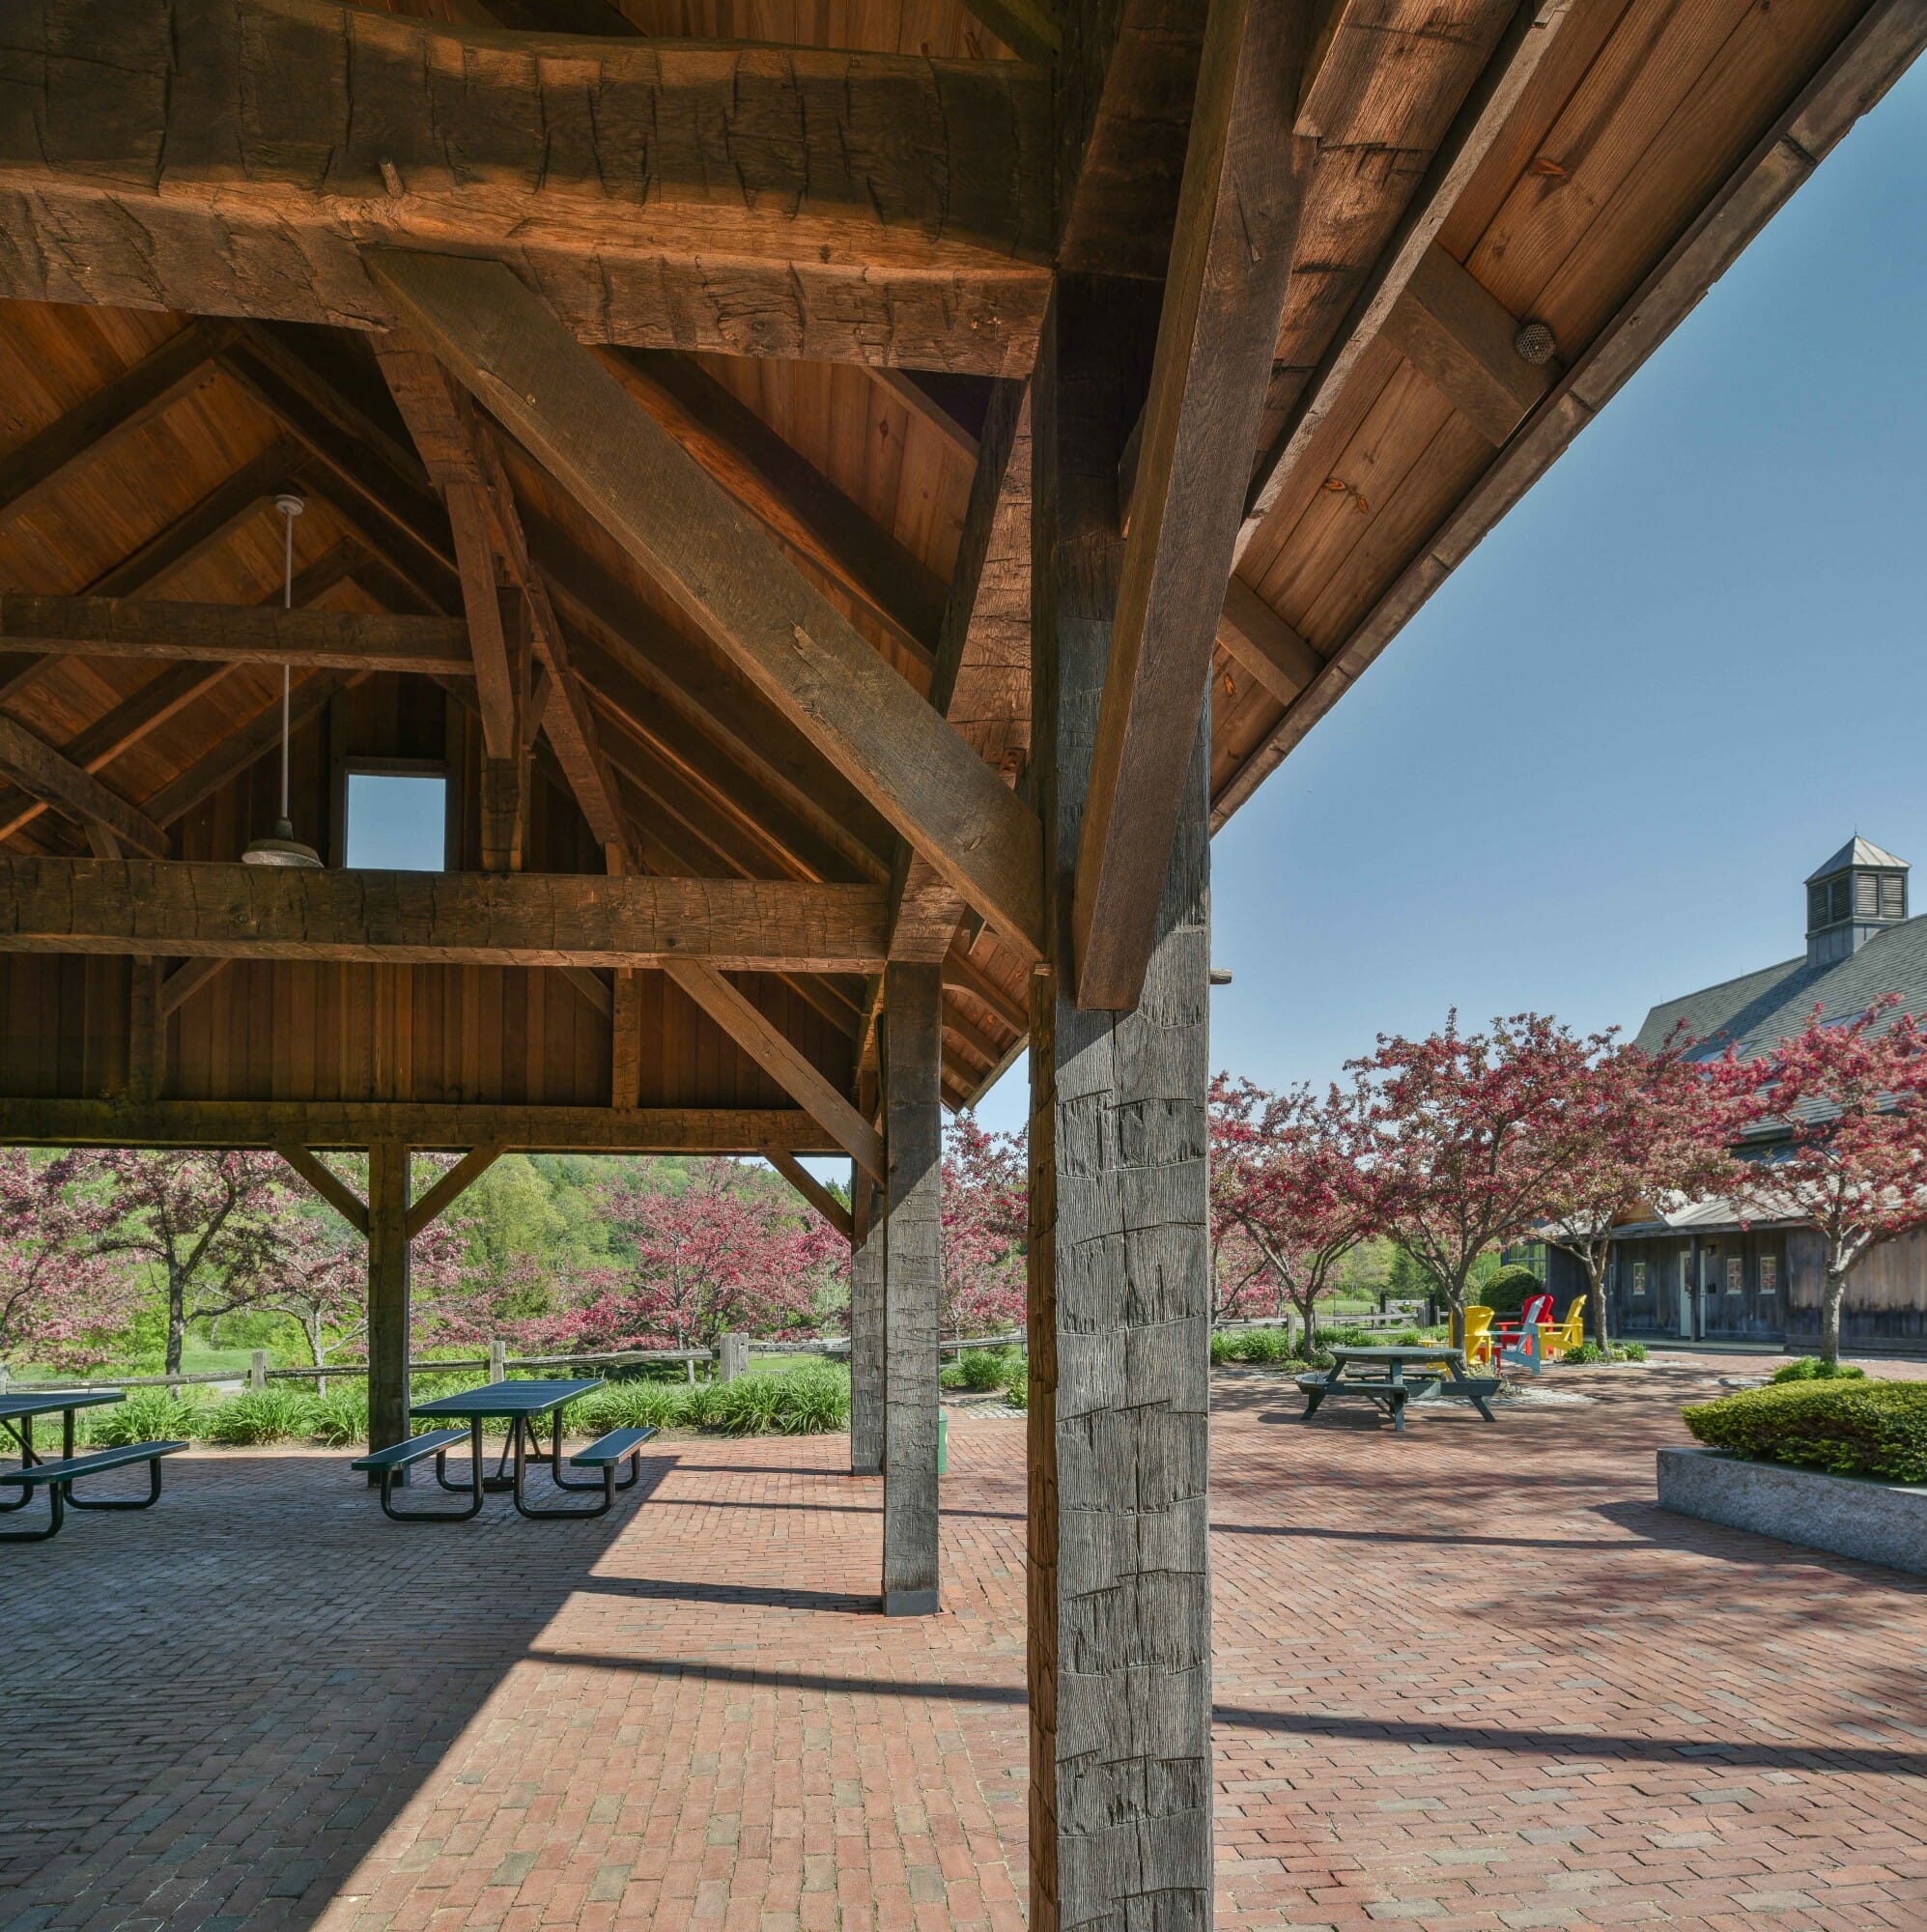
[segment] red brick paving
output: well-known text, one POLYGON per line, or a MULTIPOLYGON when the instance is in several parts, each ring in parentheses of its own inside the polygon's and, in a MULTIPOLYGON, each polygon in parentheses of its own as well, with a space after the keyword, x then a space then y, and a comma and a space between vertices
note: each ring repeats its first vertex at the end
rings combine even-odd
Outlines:
MULTIPOLYGON (((916 1932, 1021 1925, 1025 1824, 1022 1600, 1023 1424, 973 1419, 953 1427, 946 1521, 947 1615, 888 1624, 874 1614, 878 1486, 838 1473, 842 1439, 672 1443, 648 1466, 644 1494, 601 1525, 534 1525, 496 1505, 473 1526, 408 1531, 384 1522, 334 1455, 224 1452, 177 1459, 153 1516, 80 1519, 54 1544, 0 1550, 0 1932, 102 1927, 353 1932, 717 1927, 719 1932, 916 1932)), ((1655 1510, 1652 1447, 1681 1437, 1677 1401, 1752 1364, 1704 1356, 1688 1364, 1565 1378, 1608 1393, 1594 1406, 1422 1416, 1403 1440, 1363 1417, 1298 1426, 1295 1402, 1260 1375, 1222 1383, 1214 1458, 1221 1926, 1495 1928, 1663 1923, 1709 1928, 1927 1926, 1927 1712, 1920 1693, 1927 1584, 1655 1510)))

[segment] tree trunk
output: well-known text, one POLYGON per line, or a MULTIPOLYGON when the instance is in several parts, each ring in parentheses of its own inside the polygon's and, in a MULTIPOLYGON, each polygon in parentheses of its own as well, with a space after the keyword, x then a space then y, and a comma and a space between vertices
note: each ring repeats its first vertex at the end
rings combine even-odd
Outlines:
POLYGON ((1826 1278, 1822 1317, 1820 1358, 1830 1367, 1839 1362, 1841 1320, 1847 1277, 1847 1269, 1829 1266, 1826 1278))
POLYGON ((1308 1300, 1299 1304, 1298 1309, 1302 1323, 1304 1354, 1309 1358, 1317 1341, 1315 1302, 1308 1300))
POLYGON ((1588 1254, 1587 1265, 1594 1315, 1594 1329, 1597 1342, 1610 1361, 1610 1345, 1605 1288, 1606 1262, 1596 1263, 1588 1254))
POLYGON ((1462 1349, 1465 1345, 1464 1289, 1462 1284, 1450 1287, 1447 1292, 1449 1329, 1448 1342, 1450 1347, 1462 1349))
POLYGON ((180 1270, 171 1262, 168 1265, 168 1309, 164 1367, 163 1372, 171 1376, 182 1372, 185 1319, 184 1310, 185 1282, 180 1270))

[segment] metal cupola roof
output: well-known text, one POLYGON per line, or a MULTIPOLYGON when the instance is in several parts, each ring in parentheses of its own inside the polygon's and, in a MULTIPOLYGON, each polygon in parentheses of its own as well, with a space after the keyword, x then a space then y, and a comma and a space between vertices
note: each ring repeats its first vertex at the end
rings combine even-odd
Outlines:
POLYGON ((1856 834, 1837 852, 1812 873, 1803 883, 1812 884, 1851 868, 1911 869, 1909 863, 1879 847, 1856 834))

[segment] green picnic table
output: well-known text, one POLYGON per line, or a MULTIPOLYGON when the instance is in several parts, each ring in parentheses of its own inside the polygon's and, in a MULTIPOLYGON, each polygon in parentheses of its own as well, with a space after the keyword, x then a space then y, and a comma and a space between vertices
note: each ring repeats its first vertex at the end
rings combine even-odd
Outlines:
POLYGON ((72 1389, 0 1393, 0 1440, 10 1436, 20 1457, 17 1468, 0 1471, 0 1488, 19 1491, 17 1495, 0 1501, 0 1516, 24 1509, 43 1489, 50 1506, 45 1528, 0 1531, 0 1542, 39 1542, 60 1533, 67 1508, 114 1512, 151 1508, 161 1493, 160 1458, 185 1450, 184 1441, 156 1441, 127 1444, 83 1455, 75 1454, 75 1415, 78 1409, 117 1404, 126 1399, 124 1390, 72 1389), (145 1497, 79 1497, 72 1492, 72 1484, 80 1478, 141 1463, 149 1465, 150 1489, 145 1497), (37 1452, 33 1426, 36 1416, 63 1416, 63 1454, 55 1460, 37 1452))
POLYGON ((1341 1347, 1330 1350, 1334 1365, 1329 1372, 1312 1372, 1297 1378, 1297 1385, 1309 1396, 1303 1418, 1309 1420, 1326 1400, 1366 1399, 1390 1414, 1396 1431, 1403 1434, 1406 1404, 1413 1395, 1438 1390, 1448 1398, 1469 1402, 1488 1423, 1495 1420, 1486 1399, 1501 1387, 1500 1378, 1468 1376, 1465 1350, 1457 1347, 1422 1346, 1341 1347))

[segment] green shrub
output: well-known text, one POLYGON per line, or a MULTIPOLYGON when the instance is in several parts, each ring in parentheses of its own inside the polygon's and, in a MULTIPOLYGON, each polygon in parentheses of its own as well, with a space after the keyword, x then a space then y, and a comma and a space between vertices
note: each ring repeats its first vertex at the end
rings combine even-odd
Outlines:
POLYGON ((1609 1351, 1595 1342, 1586 1341, 1566 1351, 1560 1359, 1564 1364, 1582 1365, 1640 1361, 1648 1359, 1645 1345, 1637 1343, 1612 1344, 1609 1351))
POLYGON ((1416 1328, 1410 1328, 1399 1332, 1389 1338, 1388 1346, 1406 1348, 1422 1346, 1429 1338, 1416 1328))
POLYGON ((964 1376, 963 1387, 976 1392, 989 1392, 1002 1386, 1006 1371, 1006 1350, 1003 1349, 974 1349, 961 1351, 958 1364, 964 1376))
POLYGON ((1508 1264, 1499 1268, 1471 1298, 1493 1309, 1496 1314, 1516 1316, 1521 1313, 1526 1296, 1543 1292, 1545 1285, 1532 1268, 1519 1264, 1508 1264))
POLYGON ((82 1412, 86 1441, 94 1447, 117 1447, 145 1441, 190 1439, 202 1434, 207 1406, 196 1392, 180 1394, 168 1389, 141 1389, 131 1392, 123 1403, 82 1412))
POLYGON ((1382 1346, 1385 1339, 1379 1332, 1356 1327, 1336 1326, 1319 1332, 1318 1341, 1326 1348, 1344 1347, 1349 1348, 1382 1346))
POLYGON ((240 1393, 216 1404, 205 1416, 201 1432, 209 1441, 234 1446, 251 1446, 270 1443, 308 1434, 312 1423, 313 1399, 284 1386, 240 1393))
POLYGON ((1296 1358, 1300 1351, 1288 1330, 1282 1327, 1256 1327, 1248 1329, 1213 1334, 1210 1358, 1215 1366, 1228 1363, 1269 1364, 1296 1358))
POLYGON ((1847 1363, 1828 1363, 1818 1357, 1804 1357, 1789 1361, 1774 1370, 1771 1380, 1775 1384, 1817 1379, 1860 1379, 1865 1378, 1865 1369, 1847 1363))
POLYGON ((1007 1405, 1020 1409, 1028 1409, 1030 1388, 1028 1354, 1017 1352, 1006 1358, 1003 1390, 1007 1405))
POLYGON ((309 1438, 326 1447, 345 1447, 365 1441, 368 1435, 369 1406, 366 1386, 349 1381, 336 1382, 312 1399, 306 1429, 309 1438))
POLYGON ((941 1388, 951 1391, 961 1391, 968 1387, 963 1367, 957 1362, 947 1362, 940 1369, 939 1379, 941 1388))
POLYGON ((1700 1442, 1752 1458, 1907 1483, 1927 1483, 1927 1382, 1804 1378, 1787 1383, 1742 1391, 1705 1404, 1688 1406, 1683 1412, 1688 1428, 1700 1442))

